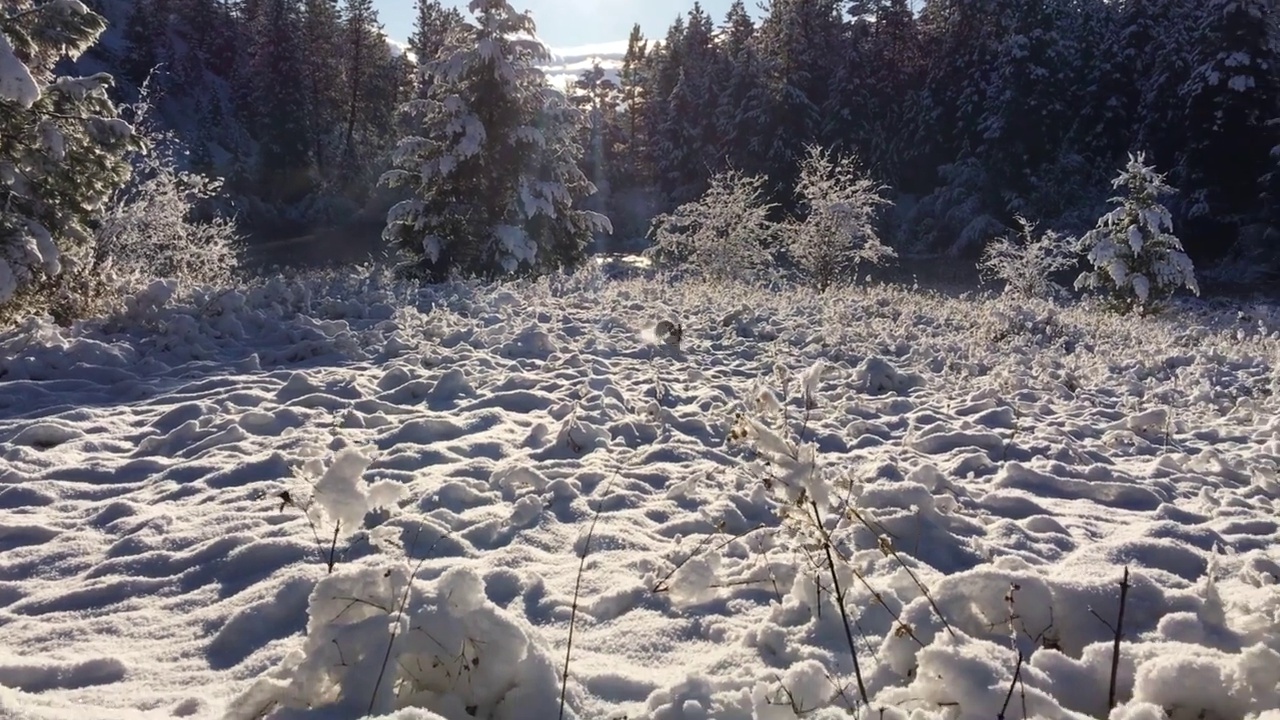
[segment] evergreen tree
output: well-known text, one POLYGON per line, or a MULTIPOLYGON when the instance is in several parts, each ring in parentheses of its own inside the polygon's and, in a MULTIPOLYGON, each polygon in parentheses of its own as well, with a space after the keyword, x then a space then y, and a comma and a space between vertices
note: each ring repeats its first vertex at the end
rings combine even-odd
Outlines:
POLYGON ((260 196, 269 201, 288 203, 302 198, 311 190, 310 153, 307 132, 310 103, 306 88, 293 75, 303 63, 301 39, 301 8, 297 0, 263 0, 262 16, 251 29, 253 43, 249 49, 248 66, 250 70, 247 80, 254 113, 250 117, 249 125, 259 143, 256 181, 260 196))
POLYGON ((1130 137, 1136 137, 1136 145, 1147 149, 1146 154, 1153 164, 1164 167, 1178 167, 1191 130, 1187 117, 1187 109, 1181 91, 1192 70, 1195 39, 1199 33, 1197 4, 1178 0, 1126 0, 1135 4, 1130 17, 1138 25, 1128 37, 1130 53, 1143 69, 1139 82, 1136 118, 1138 123, 1130 137))
POLYGON ((77 56, 94 43, 106 26, 105 19, 76 2, 53 2, 37 5, 29 0, 11 0, 0 7, 0 305, 10 301, 20 292, 60 274, 70 265, 85 266, 91 228, 104 202, 131 176, 125 153, 142 146, 129 124, 119 118, 107 92, 113 79, 105 73, 80 78, 54 77, 53 65, 66 56, 77 56))
POLYGON ((345 28, 342 40, 342 52, 346 99, 345 124, 343 139, 343 159, 345 171, 355 171, 359 152, 355 135, 365 120, 366 98, 369 92, 371 78, 376 73, 375 66, 380 57, 379 44, 385 44, 371 0, 345 0, 344 19, 345 28))
POLYGON ((714 115, 701 111, 708 98, 713 98, 712 73, 717 63, 713 40, 714 26, 709 16, 696 1, 679 33, 679 65, 674 68, 676 83, 666 97, 665 112, 656 128, 656 154, 653 161, 658 174, 660 188, 671 202, 678 204, 692 200, 703 193, 712 167, 718 164, 714 115))
POLYGON ((920 18, 922 48, 926 48, 925 63, 927 67, 924 79, 915 141, 921 146, 929 149, 929 166, 941 168, 973 155, 982 142, 982 116, 987 105, 988 81, 995 67, 995 59, 1006 24, 997 0, 926 0, 920 18))
POLYGON ((1217 231, 1213 249, 1219 256, 1235 238, 1240 227, 1258 219, 1264 178, 1272 169, 1271 149, 1280 143, 1276 128, 1271 122, 1280 104, 1280 64, 1269 26, 1277 20, 1269 0, 1213 0, 1205 5, 1205 23, 1191 76, 1182 89, 1191 131, 1179 175, 1191 218, 1212 218, 1217 231))
POLYGON ((845 55, 846 30, 837 0, 769 0, 767 13, 756 35, 761 54, 767 61, 767 82, 771 91, 771 118, 768 134, 772 141, 765 152, 770 179, 778 189, 793 187, 807 145, 821 140, 824 127, 823 108, 828 107, 828 99, 837 64, 845 55))
POLYGON ((877 0, 872 11, 874 19, 859 58, 858 71, 864 75, 857 116, 850 129, 851 142, 860 157, 903 191, 918 192, 925 188, 932 169, 918 166, 923 151, 914 141, 911 131, 917 109, 915 101, 922 87, 924 70, 923 49, 918 26, 909 0, 877 0))
POLYGON ((582 142, 585 152, 583 164, 587 176, 596 187, 598 191, 588 199, 588 208, 608 215, 611 196, 611 176, 615 171, 617 149, 622 145, 620 120, 618 114, 622 94, 617 84, 607 76, 597 60, 589 70, 583 73, 574 83, 570 100, 573 106, 583 112, 586 121, 582 129, 582 142))
POLYGON ((637 23, 631 30, 619 77, 622 109, 625 116, 623 148, 617 166, 618 172, 612 179, 614 188, 620 188, 624 183, 636 187, 647 186, 652 176, 648 164, 650 138, 645 130, 646 104, 660 100, 647 94, 650 84, 649 80, 648 43, 637 23))
POLYGON ((1009 27, 994 59, 993 72, 986 93, 987 98, 980 124, 982 142, 978 149, 995 190, 1006 199, 1001 215, 1032 214, 1039 217, 1052 216, 1059 208, 1045 206, 1062 198, 1071 188, 1053 188, 1029 198, 1042 182, 1042 175, 1060 160, 1083 96, 1081 91, 1078 34, 1072 8, 1057 0, 1004 0, 1009 27))
POLYGON ((716 170, 731 168, 750 176, 761 174, 767 169, 763 157, 766 145, 770 106, 770 96, 765 81, 765 67, 754 42, 756 28, 742 0, 734 0, 721 27, 721 54, 716 84, 718 92, 714 97, 714 135, 717 139, 719 161, 716 170))
POLYGON ((137 0, 131 9, 124 27, 123 35, 128 48, 122 59, 121 67, 123 78, 138 86, 142 85, 154 69, 166 58, 169 6, 169 0, 137 0))
POLYGON ((183 36, 187 38, 195 55, 201 60, 201 70, 226 78, 233 72, 236 60, 238 38, 225 0, 167 0, 178 3, 177 12, 183 36))
POLYGON ((1112 3, 1107 0, 1085 0, 1080 3, 1081 20, 1080 61, 1082 65, 1079 75, 1081 96, 1079 119, 1075 125, 1073 140, 1080 151, 1094 166, 1111 167, 1121 160, 1132 138, 1132 129, 1136 127, 1137 100, 1141 69, 1133 58, 1126 37, 1128 25, 1122 14, 1127 3, 1112 3))
POLYGON ((336 0, 304 0, 303 8, 301 42, 304 55, 309 59, 299 69, 302 75, 301 81, 307 89, 311 111, 305 119, 307 140, 315 167, 321 178, 325 178, 330 169, 332 149, 336 144, 336 135, 345 105, 342 91, 343 81, 340 48, 341 20, 336 0))
POLYGON ((1146 164, 1142 153, 1130 157, 1127 166, 1113 182, 1113 186, 1125 190, 1124 195, 1113 198, 1116 208, 1098 220, 1097 227, 1081 238, 1081 245, 1094 269, 1082 274, 1075 283, 1077 288, 1093 288, 1102 290, 1117 309, 1126 312, 1137 309, 1145 313, 1159 308, 1162 302, 1182 286, 1200 294, 1193 267, 1178 238, 1172 234, 1172 217, 1159 199, 1174 192, 1154 169, 1146 164))
POLYGON ((414 33, 409 40, 409 46, 419 63, 425 63, 435 60, 446 43, 449 33, 464 20, 463 15, 455 8, 444 8, 439 0, 416 0, 416 16, 414 33))
POLYGON ((402 139, 394 154, 395 168, 383 177, 389 185, 410 185, 415 197, 399 203, 389 212, 384 237, 408 257, 406 269, 436 281, 456 271, 471 275, 493 276, 520 271, 541 271, 578 263, 593 232, 608 228, 607 220, 597 214, 574 209, 574 203, 595 190, 577 166, 582 152, 576 137, 581 116, 560 93, 548 87, 537 64, 550 59, 549 50, 535 38, 534 23, 527 13, 518 13, 504 0, 472 0, 469 7, 476 18, 453 33, 443 54, 423 67, 431 79, 427 98, 411 101, 411 114, 422 118, 419 134, 402 139))

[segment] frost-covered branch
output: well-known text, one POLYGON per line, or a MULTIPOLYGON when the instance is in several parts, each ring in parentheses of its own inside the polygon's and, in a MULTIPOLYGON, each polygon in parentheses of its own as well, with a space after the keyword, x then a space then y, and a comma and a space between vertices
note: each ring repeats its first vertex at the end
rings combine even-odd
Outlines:
POLYGON ((876 224, 880 208, 892 204, 880 194, 885 189, 861 174, 854 156, 835 157, 817 146, 809 146, 795 191, 802 207, 802 219, 791 223, 785 228, 786 252, 802 276, 822 291, 837 283, 852 281, 862 263, 878 264, 896 256, 896 252, 881 242, 876 224))

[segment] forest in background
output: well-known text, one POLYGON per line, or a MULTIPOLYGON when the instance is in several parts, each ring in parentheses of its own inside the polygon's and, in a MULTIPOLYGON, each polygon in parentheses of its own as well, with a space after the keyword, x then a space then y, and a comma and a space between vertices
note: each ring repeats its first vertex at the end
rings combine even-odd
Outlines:
MULTIPOLYGON (((974 254, 1023 216, 1065 233, 1081 233, 1094 223, 1112 192, 1109 182, 1130 152, 1142 152, 1178 192, 1168 201, 1179 235, 1197 264, 1251 284, 1272 278, 1280 264, 1276 120, 1280 117, 1275 2, 1268 0, 929 0, 913 8, 910 0, 770 0, 757 23, 740 1, 722 18, 713 18, 696 3, 663 33, 650 37, 635 27, 620 73, 590 70, 569 89, 571 100, 586 111, 583 170, 599 189, 585 204, 613 219, 615 241, 643 237, 653 216, 701 195, 713 173, 729 168, 767 177, 767 186, 785 210, 806 144, 854 153, 897 202, 884 236, 901 251, 974 254)), ((387 45, 368 0, 147 0, 111 7, 112 0, 96 0, 108 18, 121 17, 117 42, 100 45, 94 55, 136 87, 156 64, 164 70, 153 79, 165 120, 188 146, 193 169, 225 177, 235 211, 251 227, 305 228, 337 224, 357 211, 386 208, 392 192, 376 187, 397 139, 406 132, 396 108, 423 90, 410 58, 387 45)), ((432 59, 460 14, 431 0, 418 0, 418 28, 408 45, 416 58, 432 59)))

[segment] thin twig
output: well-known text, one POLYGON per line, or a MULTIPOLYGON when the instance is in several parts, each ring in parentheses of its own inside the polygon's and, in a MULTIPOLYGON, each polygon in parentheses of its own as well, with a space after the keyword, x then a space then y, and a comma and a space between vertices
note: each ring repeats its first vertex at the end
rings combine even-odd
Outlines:
POLYGON ((837 603, 843 622, 843 627, 851 657, 856 680, 860 696, 864 705, 870 705, 869 696, 862 675, 853 636, 850 622, 844 600, 844 594, 840 586, 831 549, 831 541, 821 520, 821 513, 816 502, 811 499, 810 504, 814 513, 814 520, 823 537, 823 548, 837 603))
POLYGON ((336 562, 336 547, 341 528, 341 520, 336 520, 335 526, 330 548, 328 558, 328 573, 332 575, 336 562))
MULTIPOLYGON (((697 545, 691 553, 678 563, 673 564, 673 568, 663 577, 657 581, 651 591, 656 594, 670 591, 669 581, 684 565, 700 554, 703 549, 716 535, 706 535, 697 545)), ((736 540, 740 539, 758 530, 765 529, 765 525, 761 523, 749 529, 729 537, 711 549, 716 552, 736 540)), ((717 526, 717 533, 722 533, 724 529, 724 524, 722 520, 717 526)))
POLYGON ((1015 671, 1007 692, 1001 711, 997 715, 997 720, 1005 720, 1006 711, 1013 695, 1014 690, 1021 676, 1021 669, 1024 659, 1023 653, 1019 650, 1017 656, 1017 663, 1015 667, 1015 671))
MULTIPOLYGON (((906 572, 923 594, 951 637, 956 639, 956 635, 928 588, 908 565, 895 548, 892 541, 882 537, 879 547, 882 552, 893 557, 906 572)), ((848 511, 875 534, 876 530, 855 507, 850 507, 848 511)))
POLYGON ((1129 580, 1129 570, 1126 565, 1120 587, 1120 595, 1118 615, 1115 630, 1112 661, 1110 671, 1110 680, 1108 706, 1109 710, 1115 707, 1116 702, 1117 679, 1120 654, 1120 647, 1123 631, 1123 625, 1127 596, 1130 585, 1129 580))
POLYGON ((615 470, 614 474, 602 491, 600 500, 597 504, 585 539, 580 559, 580 563, 575 582, 573 595, 564 666, 561 679, 562 684, 559 701, 559 720, 564 720, 566 707, 567 685, 570 667, 571 655, 582 579, 585 572, 585 565, 589 552, 590 545, 603 505, 603 499, 608 493, 613 483, 620 471, 615 470))
MULTIPOLYGON (((452 533, 452 528, 438 537, 419 560, 406 582, 397 610, 397 617, 387 643, 383 661, 370 698, 367 714, 372 714, 376 703, 377 694, 386 672, 392 650, 399 633, 400 622, 403 617, 409 594, 415 578, 426 560, 441 541, 452 533)), ((415 534, 414 541, 410 547, 410 554, 416 546, 422 529, 420 525, 415 534)))

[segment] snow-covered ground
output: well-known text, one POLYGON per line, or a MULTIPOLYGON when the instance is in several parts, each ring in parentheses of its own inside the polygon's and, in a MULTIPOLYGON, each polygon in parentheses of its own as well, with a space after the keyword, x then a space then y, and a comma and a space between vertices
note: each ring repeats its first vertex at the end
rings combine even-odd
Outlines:
POLYGON ((1120 319, 1023 302, 940 298, 880 287, 829 295, 577 276, 521 285, 408 289, 350 272, 304 282, 279 280, 175 303, 158 285, 112 319, 65 331, 38 323, 0 337, 0 718, 353 718, 420 704, 397 718, 542 720, 558 717, 561 673, 574 617, 567 716, 584 719, 839 718, 859 694, 848 647, 853 642, 874 718, 1105 717, 1122 576, 1129 569, 1113 718, 1280 718, 1280 419, 1277 412, 1280 313, 1260 306, 1241 316, 1195 305, 1168 319, 1120 319), (656 343, 647 327, 667 317, 684 321, 681 348, 656 343), (832 569, 846 596, 849 632, 832 597, 832 569))

